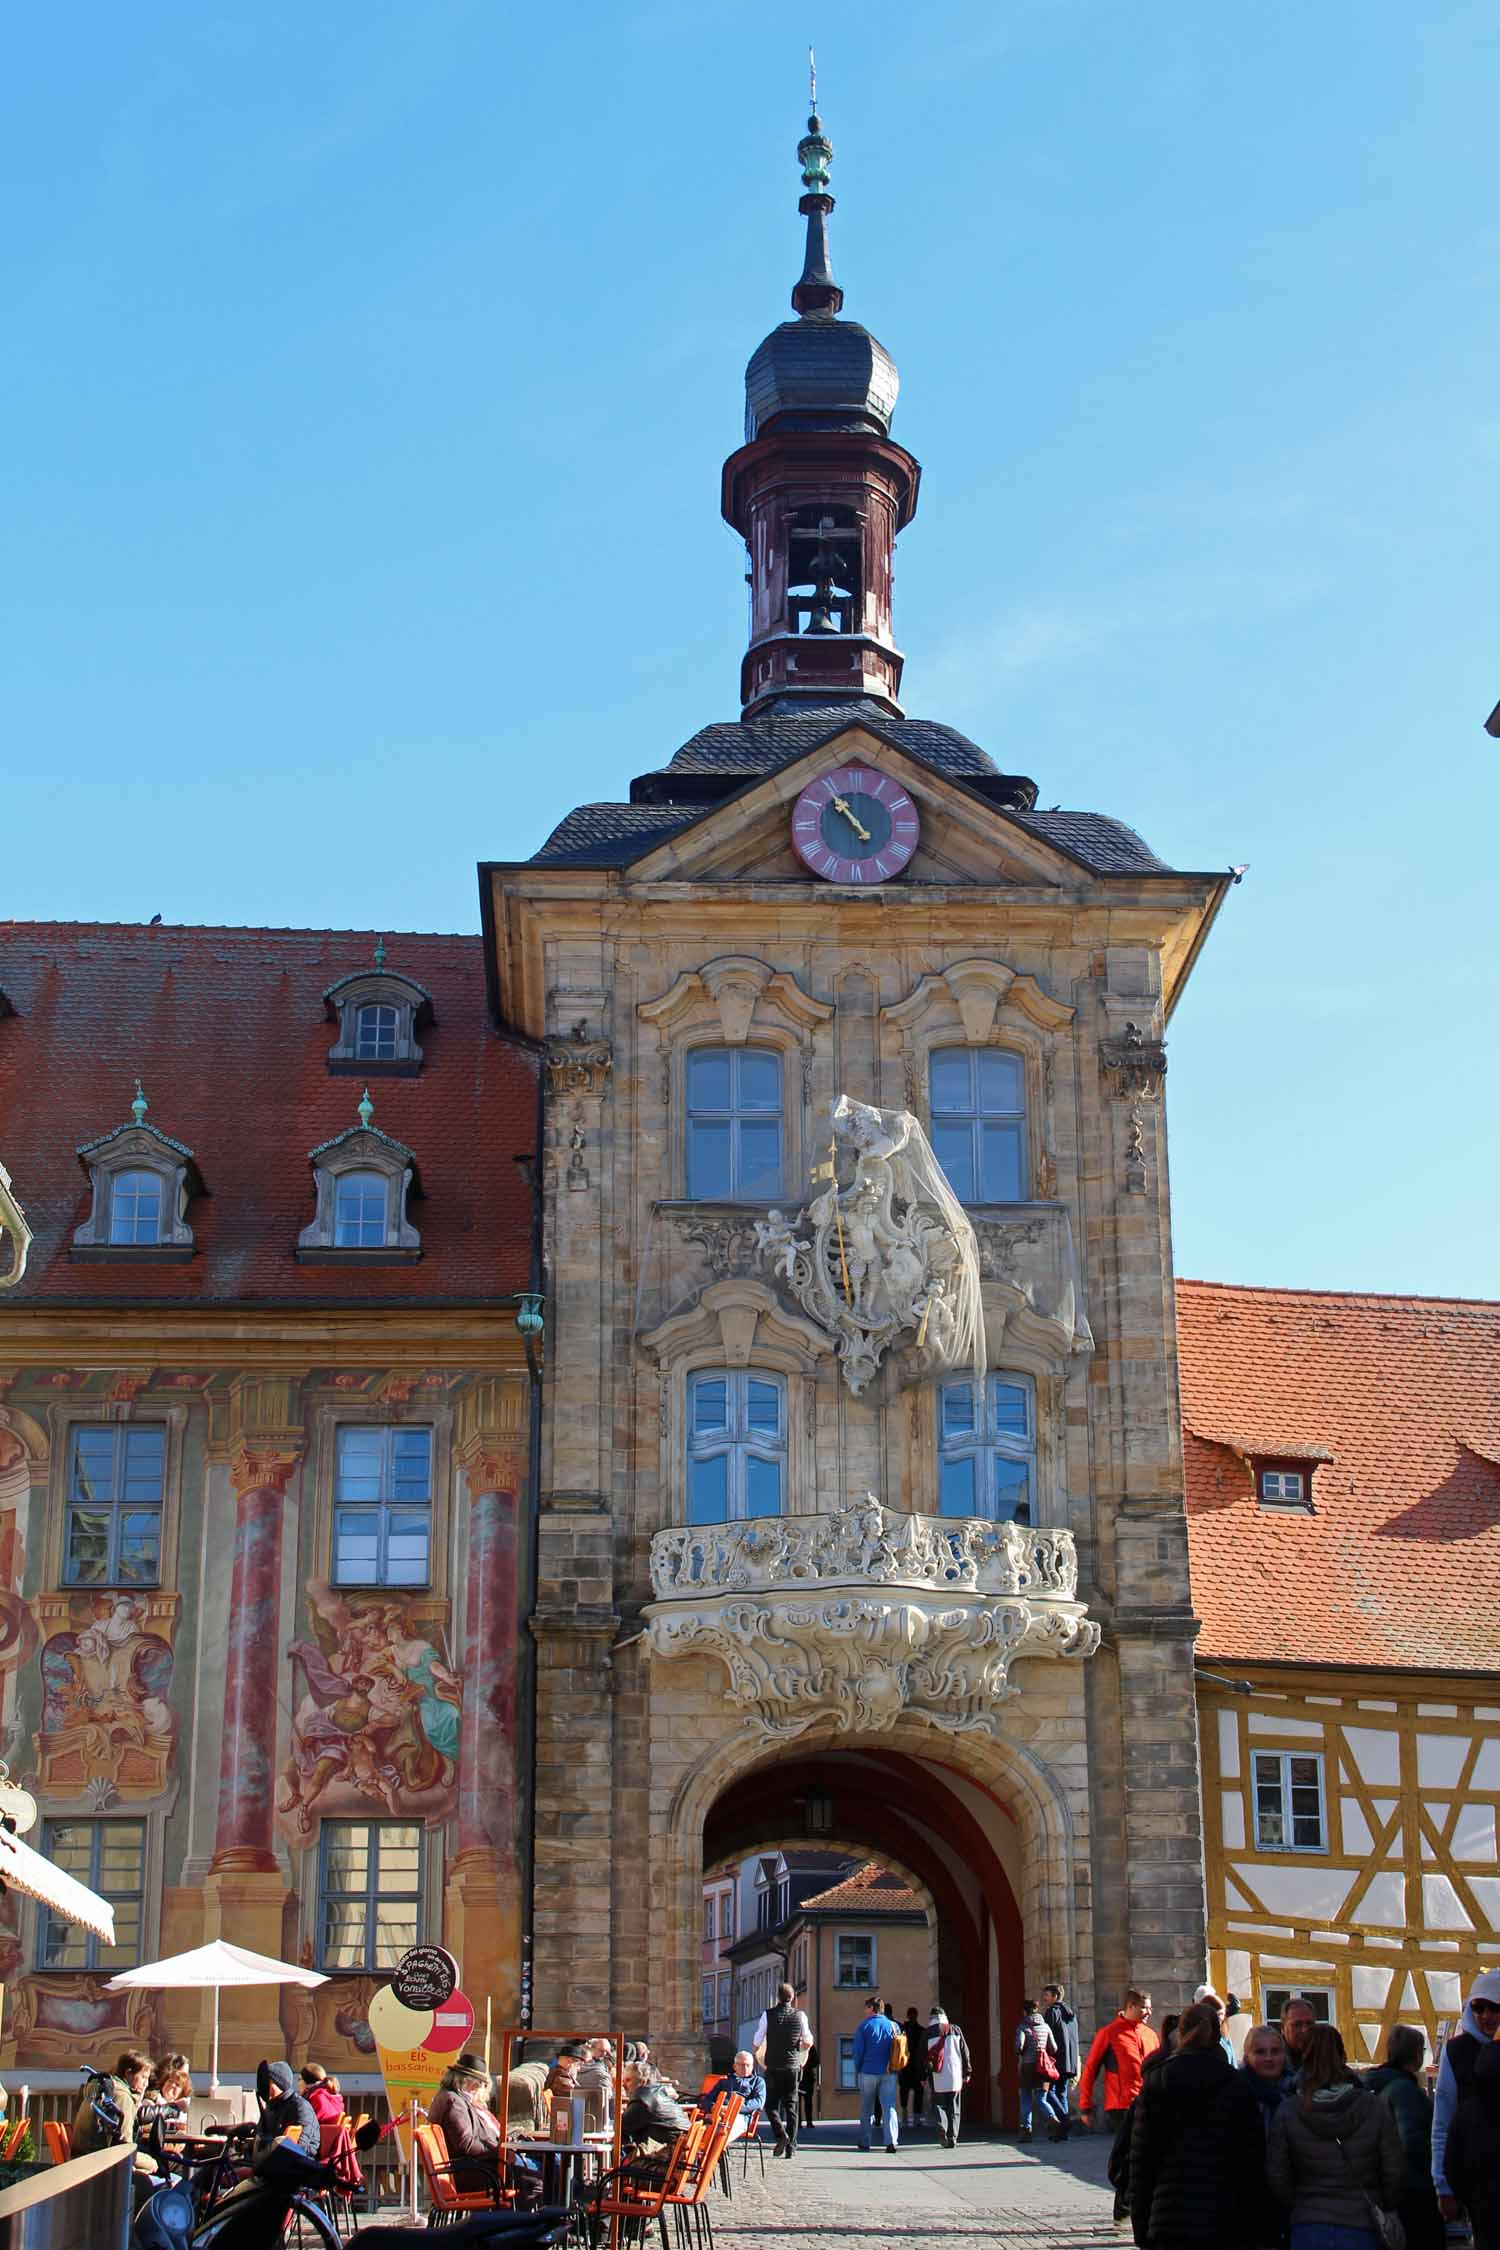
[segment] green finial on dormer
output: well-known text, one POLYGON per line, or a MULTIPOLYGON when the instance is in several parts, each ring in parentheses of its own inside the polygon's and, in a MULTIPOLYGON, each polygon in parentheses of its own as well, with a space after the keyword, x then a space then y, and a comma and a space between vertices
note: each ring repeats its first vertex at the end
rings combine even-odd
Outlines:
POLYGON ((135 1081, 135 1095, 131 1105, 134 1124, 139 1127, 144 1125, 149 1105, 143 1091, 142 1083, 139 1077, 135 1081))
POLYGON ((377 971, 383 970, 386 960, 386 949, 383 936, 378 936, 374 951, 374 966, 377 971))
POLYGON ((373 1106, 367 1084, 357 1108, 361 1126, 366 1130, 370 1129, 373 1117, 373 1106))

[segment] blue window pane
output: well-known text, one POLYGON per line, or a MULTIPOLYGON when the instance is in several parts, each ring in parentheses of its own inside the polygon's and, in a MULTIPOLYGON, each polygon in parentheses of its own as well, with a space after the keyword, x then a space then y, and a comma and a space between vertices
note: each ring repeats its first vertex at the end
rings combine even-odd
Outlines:
POLYGON ((779 1123, 752 1124, 745 1123, 740 1126, 738 1193, 748 1196, 771 1196, 781 1192, 781 1133, 779 1123))
POLYGON ((978 1110, 989 1117, 1018 1114, 1024 1106, 1023 1067, 1019 1057, 989 1048, 978 1055, 978 1110))
POLYGON ((738 1059, 738 1107, 745 1110, 779 1111, 781 1107, 781 1066, 776 1056, 750 1051, 741 1053, 738 1059))
POLYGON ((998 1520, 1013 1520, 1023 1524, 1030 1523, 1029 1487, 1030 1477, 1027 1465, 996 1455, 993 1462, 995 1479, 996 1513, 998 1520))
POLYGON ((337 1583, 352 1584, 371 1584, 377 1582, 379 1549, 378 1518, 373 1512, 341 1510, 336 1515, 335 1530, 334 1576, 337 1583))
POLYGON ((960 1459, 944 1461, 940 1464, 939 1508, 941 1515, 953 1517, 972 1517, 977 1513, 975 1489, 975 1460, 971 1455, 960 1459))
POLYGON ((113 1461, 114 1450, 112 1434, 104 1431, 79 1431, 75 1438, 73 1489, 75 1496, 86 1501, 106 1501, 112 1498, 114 1490, 113 1461))
POLYGON ((711 1124, 696 1119, 690 1124, 688 1140, 688 1195, 695 1200, 708 1200, 726 1197, 731 1193, 730 1128, 728 1122, 711 1124))
POLYGON ((730 1107, 731 1057, 721 1050, 703 1050, 690 1053, 687 1070, 688 1105, 691 1112, 708 1111, 727 1112, 730 1107))
POLYGON ((160 1238, 163 1186, 160 1176, 152 1171, 124 1171, 115 1178, 110 1197, 110 1234, 112 1242, 124 1244, 156 1241, 160 1238))
POLYGON ((1023 1387, 993 1380, 991 1387, 992 1412, 997 1433, 1025 1437, 1029 1429, 1029 1394, 1023 1387))
POLYGON ((426 1585, 429 1573, 429 1520, 427 1515, 393 1510, 389 1518, 385 1583, 400 1585, 426 1585))
POLYGON ((690 1463, 688 1519, 691 1523, 723 1522, 728 1518, 728 1456, 724 1453, 690 1463))
POLYGON ((973 1387, 970 1383, 946 1385, 941 1393, 944 1438, 972 1434, 974 1427, 974 1410, 973 1387))
POLYGON ((780 1515, 782 1506, 781 1473, 779 1464, 750 1455, 746 1460, 746 1516, 753 1517, 780 1515))
POLYGON ((980 1200, 987 1202, 1011 1202, 1020 1200, 1022 1195, 1021 1130, 1017 1125, 988 1125, 982 1126, 983 1168, 980 1200))
POLYGON ((355 1048, 357 1058, 371 1060, 389 1060, 395 1058, 398 1016, 395 1007, 371 1003, 358 1009, 355 1048))
POLYGON ((748 1427, 755 1431, 776 1433, 780 1426, 780 1389, 778 1385, 751 1378, 748 1384, 748 1404, 747 1417, 748 1427))
POLYGON ((728 1387, 724 1378, 696 1377, 692 1383, 692 1412, 694 1433, 724 1431, 728 1426, 728 1387))
POLYGON ((348 1247, 378 1247, 384 1245, 386 1237, 387 1186, 383 1176, 367 1173, 351 1173, 342 1177, 337 1184, 335 1214, 335 1244, 348 1247))
POLYGON ((943 1050, 932 1053, 930 1064, 931 1103, 934 1112, 973 1110, 971 1056, 965 1050, 943 1050))
POLYGON ((974 1137, 972 1128, 967 1125, 949 1125, 935 1121, 931 1138, 934 1152, 959 1202, 971 1203, 977 1200, 974 1167, 974 1137))

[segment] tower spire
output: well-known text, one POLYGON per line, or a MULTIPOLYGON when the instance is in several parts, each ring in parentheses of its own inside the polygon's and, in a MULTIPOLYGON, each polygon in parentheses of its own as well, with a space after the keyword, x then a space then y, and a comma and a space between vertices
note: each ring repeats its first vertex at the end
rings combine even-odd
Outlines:
POLYGON ((806 134, 799 143, 797 152, 805 191, 797 207, 807 220, 806 251, 802 275, 792 291, 791 303, 800 316, 815 313, 838 314, 843 302, 843 293, 831 271, 826 223, 836 203, 828 189, 829 171, 835 150, 824 133, 817 107, 816 67, 813 49, 809 48, 811 110, 806 134))

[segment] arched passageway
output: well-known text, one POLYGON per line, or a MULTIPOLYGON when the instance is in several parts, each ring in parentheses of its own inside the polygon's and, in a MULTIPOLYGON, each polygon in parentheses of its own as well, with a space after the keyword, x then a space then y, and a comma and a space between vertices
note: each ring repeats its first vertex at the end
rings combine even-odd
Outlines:
POLYGON ((1017 1899, 1022 1844, 1014 1816, 996 1796, 938 1760, 883 1746, 857 1749, 828 1748, 784 1753, 739 1774, 713 1799, 703 1823, 702 1864, 706 1867, 747 1857, 761 1849, 834 1844, 879 1859, 911 1876, 930 1895, 936 1915, 938 1990, 921 1998, 941 2001, 966 2030, 975 2072, 966 2107, 976 2120, 997 2120, 1013 2111, 1015 2069, 1011 2031, 1018 2016, 1024 1970, 1021 1919, 1017 1899))

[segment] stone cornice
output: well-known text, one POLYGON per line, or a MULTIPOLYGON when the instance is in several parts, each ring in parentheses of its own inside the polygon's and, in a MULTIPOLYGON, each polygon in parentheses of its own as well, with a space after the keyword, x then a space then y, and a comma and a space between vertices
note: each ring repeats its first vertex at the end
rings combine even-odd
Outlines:
POLYGON ((524 1346, 513 1322, 510 1299, 481 1307, 312 1307, 217 1308, 171 1305, 72 1306, 7 1303, 0 1307, 0 1364, 18 1369, 84 1364, 110 1368, 253 1368, 305 1373, 315 1366, 361 1368, 416 1359, 426 1366, 502 1370, 525 1368, 524 1346))

